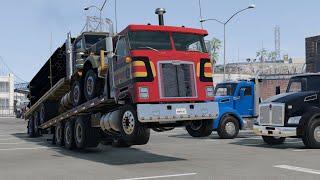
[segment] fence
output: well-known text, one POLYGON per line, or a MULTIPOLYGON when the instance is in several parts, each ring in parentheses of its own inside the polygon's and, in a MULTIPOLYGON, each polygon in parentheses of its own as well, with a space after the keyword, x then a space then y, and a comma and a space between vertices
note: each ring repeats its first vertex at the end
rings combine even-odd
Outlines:
POLYGON ((16 115, 16 111, 14 106, 0 106, 0 117, 15 117, 16 115))

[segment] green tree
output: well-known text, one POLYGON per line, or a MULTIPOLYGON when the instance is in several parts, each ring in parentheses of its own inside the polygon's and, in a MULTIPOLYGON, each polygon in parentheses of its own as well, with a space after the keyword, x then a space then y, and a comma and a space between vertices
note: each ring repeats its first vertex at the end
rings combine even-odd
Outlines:
POLYGON ((211 40, 207 42, 207 45, 208 51, 210 55, 211 60, 215 63, 218 60, 219 56, 219 51, 221 47, 221 42, 220 40, 216 38, 212 38, 211 40))

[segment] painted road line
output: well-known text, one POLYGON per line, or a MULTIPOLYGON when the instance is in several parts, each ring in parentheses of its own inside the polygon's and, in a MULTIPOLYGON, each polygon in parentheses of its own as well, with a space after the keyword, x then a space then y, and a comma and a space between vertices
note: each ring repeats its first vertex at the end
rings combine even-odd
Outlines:
POLYGON ((34 147, 32 148, 10 148, 0 149, 0 151, 6 151, 21 150, 33 150, 48 149, 58 149, 54 147, 34 147))
POLYGON ((141 177, 136 178, 120 179, 117 180, 142 180, 153 179, 168 178, 176 177, 187 176, 193 176, 197 174, 198 173, 184 173, 186 174, 181 174, 165 175, 157 176, 141 177))
POLYGON ((296 149, 291 151, 298 152, 304 152, 308 150, 302 149, 296 149))
POLYGON ((273 167, 284 169, 295 171, 300 172, 308 173, 312 174, 316 174, 320 175, 320 170, 309 169, 307 168, 293 166, 287 165, 277 165, 273 167))
POLYGON ((23 144, 27 144, 32 142, 17 142, 9 143, 11 142, 7 143, 0 143, 0 145, 10 145, 23 144))

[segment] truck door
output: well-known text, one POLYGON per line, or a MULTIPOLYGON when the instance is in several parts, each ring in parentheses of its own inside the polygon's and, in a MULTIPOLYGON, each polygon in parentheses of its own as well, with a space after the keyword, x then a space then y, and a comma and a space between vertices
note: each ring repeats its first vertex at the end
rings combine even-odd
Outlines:
POLYGON ((253 112, 254 101, 253 88, 250 86, 243 86, 238 89, 238 96, 237 96, 234 98, 235 108, 241 116, 245 117, 248 116, 253 116, 254 110, 253 112))

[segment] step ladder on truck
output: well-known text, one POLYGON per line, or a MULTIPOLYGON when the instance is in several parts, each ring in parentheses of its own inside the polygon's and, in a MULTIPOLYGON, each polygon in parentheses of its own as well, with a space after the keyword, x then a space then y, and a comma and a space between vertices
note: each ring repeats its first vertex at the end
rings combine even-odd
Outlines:
POLYGON ((211 72, 212 65, 205 47, 203 38, 208 34, 206 30, 182 27, 168 26, 163 25, 163 15, 166 11, 162 8, 157 8, 156 13, 159 17, 159 25, 128 25, 124 30, 117 34, 113 33, 112 21, 106 18, 104 23, 110 28, 103 32, 88 31, 73 39, 69 33, 66 42, 54 52, 50 58, 31 81, 29 86, 30 90, 30 107, 25 116, 28 121, 28 133, 30 137, 36 137, 44 133, 50 133, 54 134, 53 143, 71 149, 76 148, 80 149, 97 146, 102 141, 118 146, 124 147, 146 144, 149 140, 151 128, 157 131, 171 130, 175 127, 188 125, 194 121, 206 121, 214 119, 218 116, 218 104, 213 101, 212 93, 213 89, 211 76, 207 76, 207 72, 211 72))

